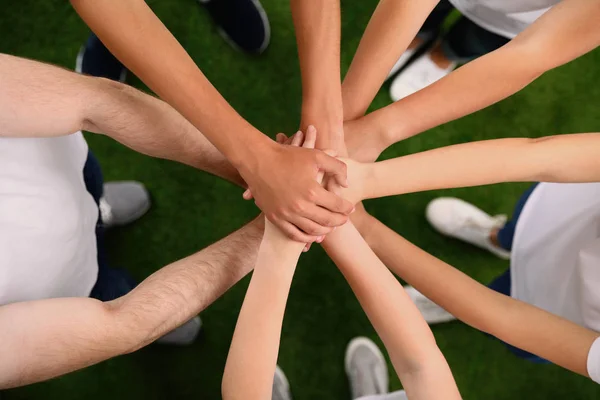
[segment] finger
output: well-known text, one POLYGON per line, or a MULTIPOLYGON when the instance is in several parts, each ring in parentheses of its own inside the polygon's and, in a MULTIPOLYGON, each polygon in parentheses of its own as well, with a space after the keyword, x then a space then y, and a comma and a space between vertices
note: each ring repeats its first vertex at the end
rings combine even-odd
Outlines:
POLYGON ((254 197, 253 196, 251 192, 250 189, 246 189, 243 194, 243 198, 246 200, 250 200, 254 197))
POLYGON ((304 135, 302 131, 298 131, 293 137, 291 144, 293 146, 294 146, 298 147, 302 145, 304 139, 304 135))
MULTIPOLYGON (((310 208, 305 212, 303 216, 322 226, 335 228, 344 224, 348 221, 348 216, 342 213, 332 212, 320 206, 316 205, 310 208)), ((325 192, 327 190, 323 189, 325 192)))
POLYGON ((302 147, 307 148, 315 148, 316 141, 317 137, 317 133, 316 128, 312 125, 310 125, 307 129, 304 141, 302 147))
POLYGON ((307 252, 309 251, 312 244, 313 243, 307 243, 304 248, 303 251, 303 252, 307 252))
POLYGON ((323 152, 319 152, 317 157, 317 161, 320 169, 326 172, 327 174, 332 175, 338 184, 344 187, 348 187, 347 172, 347 167, 345 163, 340 160, 330 156, 323 152))
POLYGON ((315 202, 318 205, 332 212, 340 213, 346 215, 351 214, 354 210, 354 205, 350 202, 337 195, 334 193, 328 191, 321 187, 317 190, 317 194, 315 202))
POLYGON ((290 222, 305 233, 316 237, 316 241, 320 236, 330 233, 333 229, 332 227, 319 225, 319 224, 305 217, 301 216, 295 216, 290 219, 290 222))
POLYGON ((284 144, 288 138, 287 137, 286 135, 282 133, 278 133, 276 136, 276 142, 280 144, 284 144))
POLYGON ((305 233, 301 231, 295 226, 289 222, 284 220, 279 220, 275 221, 271 221, 287 236, 291 239, 303 243, 311 243, 315 241, 318 236, 312 236, 305 233))

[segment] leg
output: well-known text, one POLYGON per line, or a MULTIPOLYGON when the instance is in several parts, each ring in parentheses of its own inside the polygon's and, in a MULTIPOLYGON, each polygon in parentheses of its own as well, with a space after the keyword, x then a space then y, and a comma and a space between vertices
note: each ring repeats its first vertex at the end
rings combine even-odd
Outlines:
POLYGON ((464 63, 491 52, 501 47, 511 40, 486 30, 464 17, 461 17, 443 37, 438 47, 438 53, 441 53, 448 60, 456 62, 464 63))
POLYGON ((262 6, 258 0, 198 0, 200 4, 206 8, 225 40, 235 48, 253 54, 260 54, 267 48, 270 41, 270 25, 266 14, 262 6))
POLYGON ((94 76, 107 78, 115 81, 124 82, 126 79, 127 69, 111 53, 104 45, 95 34, 91 33, 85 44, 81 49, 77 57, 75 71, 81 73, 94 76))
POLYGON ((503 248, 509 251, 512 249, 513 241, 517 222, 526 203, 529 198, 539 183, 535 183, 526 191, 523 194, 515 206, 512 217, 496 234, 496 240, 499 245, 503 248))
POLYGON ((465 17, 461 17, 432 49, 418 58, 400 75, 394 81, 390 89, 391 98, 395 101, 408 96, 435 82, 450 73, 458 63, 463 63, 493 51, 507 43, 509 39, 495 34, 480 27, 465 17))

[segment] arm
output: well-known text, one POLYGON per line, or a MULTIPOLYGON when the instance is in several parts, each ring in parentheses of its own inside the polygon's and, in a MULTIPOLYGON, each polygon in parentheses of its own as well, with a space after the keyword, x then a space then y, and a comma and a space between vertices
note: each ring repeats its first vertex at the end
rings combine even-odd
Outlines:
POLYGON ((305 1, 301 0, 290 0, 297 40, 302 80, 302 113, 301 130, 305 132, 309 125, 315 126, 319 133, 317 141, 317 148, 326 149, 338 149, 344 146, 343 127, 343 115, 340 74, 340 0, 305 1))
POLYGON ((477 282, 458 270, 425 252, 412 244, 363 211, 361 211, 356 221, 370 246, 386 265, 391 270, 426 296, 467 324, 492 335, 507 343, 542 357, 558 365, 587 377, 587 359, 592 344, 600 334, 585 328, 533 306, 498 293, 477 282))
POLYGON ((324 246, 328 254, 339 268, 352 288, 360 303, 387 349, 395 369, 410 399, 457 399, 461 398, 449 367, 443 355, 437 346, 433 334, 417 309, 395 278, 372 251, 353 225, 349 223, 327 236, 324 246))
POLYGON ((244 183, 237 171, 227 160, 196 128, 165 102, 143 93, 129 86, 103 79, 84 76, 50 65, 7 55, 0 55, 0 136, 23 137, 48 137, 66 135, 82 129, 106 135, 143 154, 176 161, 216 174, 242 186, 244 183))
POLYGON ((115 56, 163 99, 170 104, 203 133, 236 168, 252 192, 257 204, 268 218, 291 237, 298 241, 311 242, 347 221, 352 205, 332 193, 327 192, 316 183, 315 177, 320 169, 332 175, 345 186, 346 171, 343 163, 318 150, 297 148, 279 145, 257 130, 240 116, 208 81, 190 57, 143 0, 70 0, 77 12, 115 56), (286 178, 292 175, 298 178, 292 181, 286 178))
POLYGON ((271 399, 274 372, 276 367, 283 317, 291 283, 299 256, 304 244, 291 241, 284 236, 277 228, 267 222, 265 228, 265 234, 259 250, 255 269, 240 312, 227 359, 222 382, 222 395, 224 400, 245 399, 252 400, 271 399))
POLYGON ((380 151, 391 144, 439 125, 472 113, 497 102, 519 91, 545 72, 568 62, 592 50, 600 45, 600 24, 597 23, 600 16, 600 3, 596 1, 580 0, 564 0, 552 8, 513 40, 501 48, 463 66, 440 80, 416 93, 389 106, 376 111, 364 117, 365 121, 357 128, 371 126, 372 134, 380 136, 383 146, 380 151), (460 101, 447 101, 459 97, 460 101))
POLYGON ((600 144, 600 133, 587 133, 555 136, 533 139, 522 138, 489 140, 449 146, 375 163, 362 164, 351 160, 345 160, 348 165, 349 179, 353 184, 344 194, 353 201, 430 190, 474 186, 505 182, 551 182, 566 183, 595 182, 600 181, 600 160, 597 155, 600 144))
POLYGON ((367 26, 342 85, 342 90, 344 110, 344 120, 352 120, 362 117, 371 103, 394 64, 412 41, 425 20, 440 0, 380 0, 380 1, 367 26))
POLYGON ((254 221, 220 241, 197 253, 174 263, 154 273, 128 294, 114 301, 103 303, 93 299, 83 298, 51 299, 10 304, 0 307, 0 388, 8 388, 32 383, 48 379, 89 366, 112 357, 134 351, 150 343, 188 320, 209 305, 250 271, 254 266, 263 230, 263 219, 262 215, 254 221))

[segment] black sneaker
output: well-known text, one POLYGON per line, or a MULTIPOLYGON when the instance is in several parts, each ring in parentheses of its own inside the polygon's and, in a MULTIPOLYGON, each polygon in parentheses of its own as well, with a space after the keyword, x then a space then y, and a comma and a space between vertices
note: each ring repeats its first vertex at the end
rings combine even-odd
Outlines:
POLYGON ((117 60, 96 36, 92 33, 89 37, 85 45, 81 48, 76 60, 75 72, 82 73, 98 77, 102 77, 121 82, 125 82, 127 73, 127 69, 117 60))
POLYGON ((224 38, 229 43, 235 48, 249 53, 258 54, 262 53, 267 47, 270 41, 270 25, 266 14, 262 6, 258 0, 198 0, 201 5, 205 7, 218 27, 219 32, 224 38))

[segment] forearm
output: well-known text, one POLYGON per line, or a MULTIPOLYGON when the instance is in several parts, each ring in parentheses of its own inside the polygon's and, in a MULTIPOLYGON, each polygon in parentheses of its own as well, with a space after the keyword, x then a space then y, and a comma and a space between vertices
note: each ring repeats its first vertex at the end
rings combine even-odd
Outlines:
POLYGON ((227 179, 241 186, 245 185, 237 170, 210 141, 179 113, 166 103, 152 96, 143 93, 129 86, 103 79, 95 81, 96 89, 95 96, 89 99, 83 129, 106 135, 138 152, 151 156, 180 162, 227 179))
POLYGON ((238 318, 224 372, 222 386, 222 395, 225 400, 239 399, 258 400, 271 398, 273 378, 276 366, 283 318, 288 295, 296 264, 303 245, 293 242, 276 244, 268 240, 263 240, 259 252, 255 269, 238 318))
POLYGON ((253 268, 263 231, 263 216, 218 242, 191 256, 164 267, 145 280, 130 293, 112 302, 102 303, 96 300, 83 298, 51 299, 11 304, 0 308, 0 348, 0 388, 13 387, 48 379, 89 366, 118 355, 134 351, 150 343, 188 320, 209 305, 244 276, 253 268))
POLYGON ((530 305, 500 294, 482 285, 456 269, 434 257, 410 243, 372 217, 367 217, 361 228, 369 244, 387 267, 426 296, 444 308, 462 321, 507 343, 537 355, 563 367, 588 377, 587 366, 587 357, 592 344, 599 334, 530 305))
POLYGON ((364 169, 364 181, 362 198, 374 198, 430 190, 474 186, 506 182, 596 182, 600 180, 600 160, 597 155, 597 150, 600 146, 600 134, 595 133, 553 136, 537 139, 519 138, 501 139, 467 143, 445 147, 371 164, 360 164, 359 168, 364 169))
POLYGON ((425 20, 439 0, 416 1, 412 0, 380 0, 378 5, 365 31, 342 85, 342 91, 344 110, 344 120, 352 120, 363 116, 380 88, 392 67, 414 38, 425 20))
POLYGON ((466 64, 445 77, 410 96, 366 116, 373 123, 385 127, 384 138, 387 146, 442 124, 475 112, 495 103, 519 91, 534 80, 544 72, 540 65, 524 61, 532 59, 526 47, 510 43, 501 48, 466 64), (460 101, 451 101, 451 99, 460 99, 460 101))
POLYGON ((436 344, 432 332, 398 282, 372 251, 353 225, 349 223, 329 235, 324 243, 324 248, 346 278, 389 353, 393 364, 404 387, 411 398, 420 399, 439 399, 441 393, 447 399, 460 398, 450 370, 442 354, 436 344))
POLYGON ((319 133, 317 140, 317 148, 326 149, 336 149, 343 145, 343 115, 340 70, 340 7, 339 0, 325 0, 308 2, 303 0, 290 0, 297 41, 302 81, 302 107, 301 130, 305 131, 309 125, 314 125, 319 133))
POLYGON ((232 109, 226 101, 210 83, 182 47, 146 4, 143 0, 122 1, 118 0, 71 0, 72 4, 78 13, 115 56, 161 97, 175 108, 197 128, 236 166, 243 164, 252 149, 268 144, 270 140, 254 128, 232 109))

